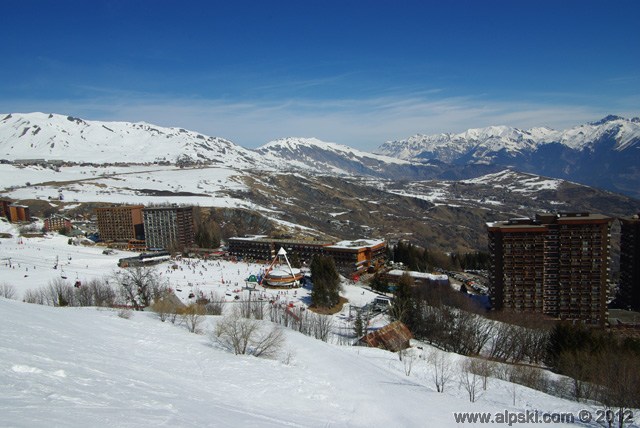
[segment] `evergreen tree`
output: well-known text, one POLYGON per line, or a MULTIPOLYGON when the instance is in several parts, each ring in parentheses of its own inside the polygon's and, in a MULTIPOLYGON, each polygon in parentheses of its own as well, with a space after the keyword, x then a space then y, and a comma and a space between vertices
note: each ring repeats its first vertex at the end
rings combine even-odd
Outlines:
POLYGON ((357 338, 359 338, 363 336, 364 332, 364 325, 362 317, 360 311, 357 311, 356 316, 354 323, 354 331, 357 338))
POLYGON ((339 288, 340 282, 338 273, 333 258, 325 256, 315 256, 312 260, 311 267, 311 274, 313 285, 311 296, 313 306, 328 308, 332 307, 339 303, 339 288))
POLYGON ((380 292, 388 292, 389 290, 388 286, 388 282, 384 280, 380 274, 381 273, 376 273, 372 278, 369 283, 371 288, 375 291, 380 292))
POLYGON ((390 314, 393 319, 400 321, 408 325, 411 324, 411 319, 414 314, 413 308, 415 303, 412 294, 412 290, 413 280, 408 273, 404 273, 400 278, 397 285, 393 302, 391 307, 390 314))

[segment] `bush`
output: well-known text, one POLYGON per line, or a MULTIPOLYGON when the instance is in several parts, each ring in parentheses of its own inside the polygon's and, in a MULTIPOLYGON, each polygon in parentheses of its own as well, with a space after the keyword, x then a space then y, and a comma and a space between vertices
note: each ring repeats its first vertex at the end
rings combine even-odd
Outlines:
POLYGON ((119 308, 117 312, 118 317, 125 319, 129 319, 132 317, 133 313, 133 311, 127 308, 119 308))
POLYGON ((8 299, 15 299, 17 294, 16 291, 15 287, 6 283, 4 283, 0 285, 0 297, 2 297, 8 299))
POLYGON ((155 300, 151 307, 151 308, 158 316, 161 321, 164 322, 179 311, 179 306, 170 296, 165 296, 165 297, 155 300))
POLYGON ((187 328, 191 333, 195 333, 199 334, 200 332, 199 326, 203 320, 206 313, 205 306, 197 303, 193 303, 180 311, 181 317, 187 328))
POLYGON ((237 355, 249 354, 258 357, 274 357, 279 353, 284 343, 284 335, 282 331, 279 327, 274 325, 270 330, 266 331, 265 327, 261 321, 241 317, 237 312, 233 314, 225 317, 217 323, 215 330, 212 337, 214 341, 226 349, 232 351, 237 355))

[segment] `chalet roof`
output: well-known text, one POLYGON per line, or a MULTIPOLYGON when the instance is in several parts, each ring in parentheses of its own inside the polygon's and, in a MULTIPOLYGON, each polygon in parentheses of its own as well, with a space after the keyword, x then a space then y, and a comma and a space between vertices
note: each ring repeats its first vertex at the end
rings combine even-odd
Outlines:
POLYGON ((406 325, 399 321, 396 321, 378 330, 366 335, 359 340, 360 344, 371 347, 380 348, 396 352, 410 347, 410 341, 413 337, 406 325))

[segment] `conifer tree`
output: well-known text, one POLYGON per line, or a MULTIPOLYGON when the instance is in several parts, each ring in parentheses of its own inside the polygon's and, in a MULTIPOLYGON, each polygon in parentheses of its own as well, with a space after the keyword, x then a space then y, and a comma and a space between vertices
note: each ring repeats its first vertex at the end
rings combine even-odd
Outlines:
POLYGON ((324 256, 315 256, 312 261, 311 266, 311 275, 313 283, 313 287, 311 295, 313 306, 327 308, 335 306, 339 301, 339 288, 340 282, 338 273, 333 258, 324 256))

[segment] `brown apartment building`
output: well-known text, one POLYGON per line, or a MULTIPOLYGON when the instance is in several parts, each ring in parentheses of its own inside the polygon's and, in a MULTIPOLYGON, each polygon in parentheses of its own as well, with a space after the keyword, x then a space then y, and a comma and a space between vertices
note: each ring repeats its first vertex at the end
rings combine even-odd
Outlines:
POLYGON ((117 206, 97 208, 96 211, 98 228, 101 239, 106 242, 127 242, 131 240, 144 240, 144 232, 142 211, 143 205, 135 205, 133 206, 117 206))
POLYGON ((626 309, 631 309, 635 311, 640 311, 640 213, 633 216, 619 219, 621 223, 620 258, 620 292, 618 297, 618 301, 621 306, 626 309))
POLYGON ((609 284, 610 218, 602 215, 586 213, 560 213, 556 214, 538 214, 535 219, 523 218, 487 224, 490 256, 490 295, 493 309, 520 312, 536 312, 555 318, 602 326, 607 323, 607 300, 609 284))
POLYGON ((44 231, 54 231, 71 230, 72 226, 71 220, 67 217, 56 214, 54 214, 44 220, 44 231))
POLYGON ((14 223, 27 222, 31 222, 30 210, 28 206, 15 204, 10 204, 12 205, 8 205, 8 210, 7 217, 10 222, 14 223))

